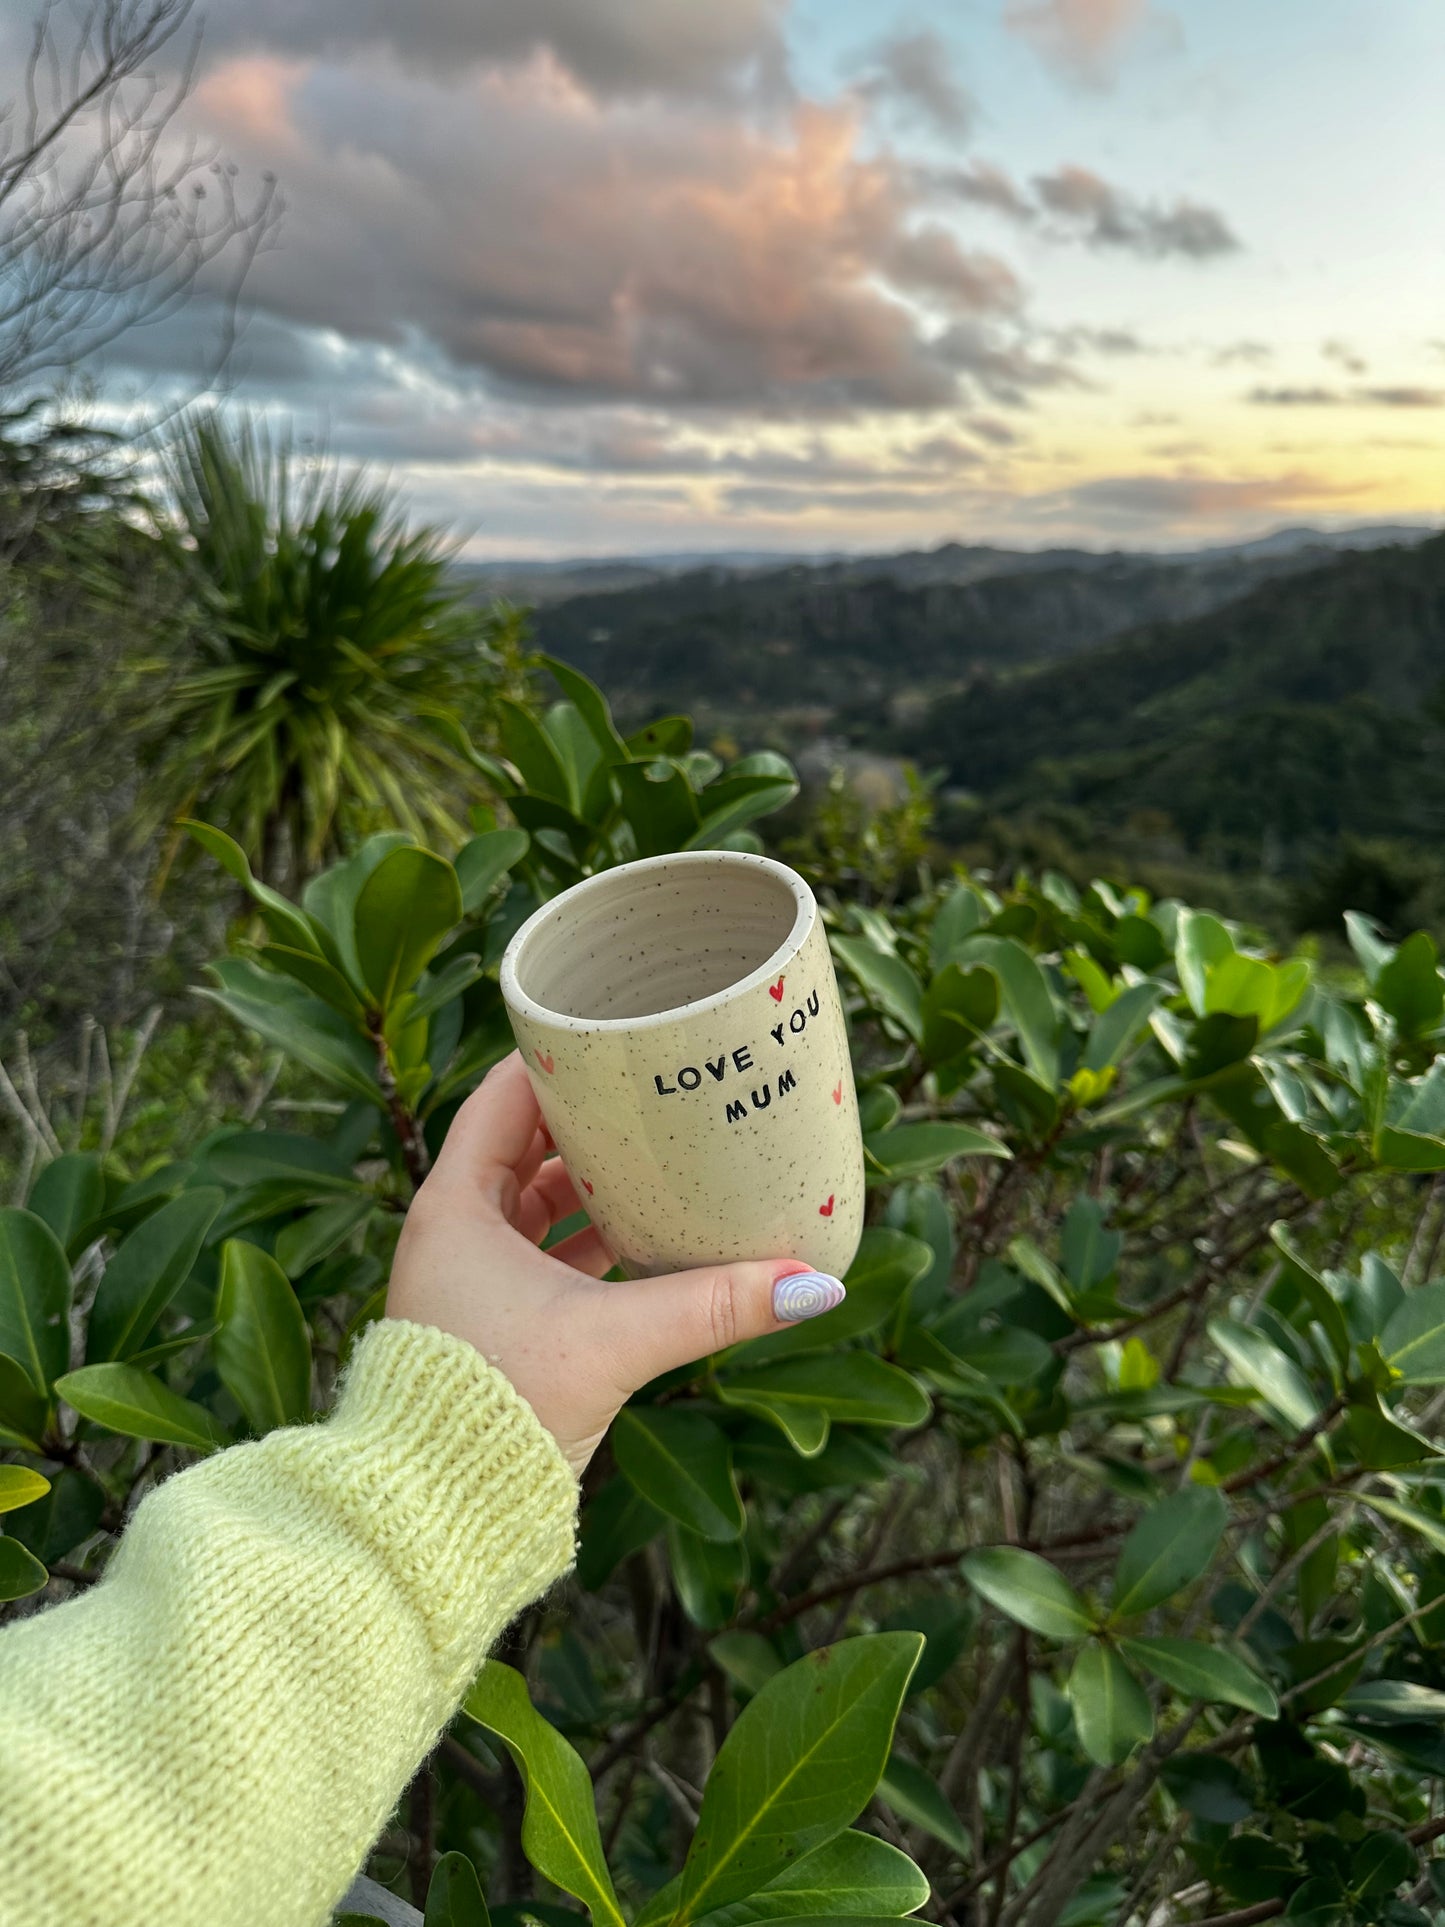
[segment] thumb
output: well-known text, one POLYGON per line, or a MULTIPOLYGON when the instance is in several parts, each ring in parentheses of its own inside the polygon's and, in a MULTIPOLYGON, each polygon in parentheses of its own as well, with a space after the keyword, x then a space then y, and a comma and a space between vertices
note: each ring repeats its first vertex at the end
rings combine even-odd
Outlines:
POLYGON ((798 1261, 775 1260, 732 1263, 609 1286, 601 1305, 606 1324, 606 1345, 618 1375, 633 1391, 667 1371, 750 1338, 786 1329, 789 1325, 834 1309, 846 1296, 843 1283, 798 1261))

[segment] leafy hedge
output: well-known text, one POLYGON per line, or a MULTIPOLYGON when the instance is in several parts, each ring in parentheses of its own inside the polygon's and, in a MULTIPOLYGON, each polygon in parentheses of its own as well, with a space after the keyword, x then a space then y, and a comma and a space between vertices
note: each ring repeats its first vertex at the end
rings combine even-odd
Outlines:
MULTIPOLYGON (((1445 983, 1428 936, 1392 946, 1366 918, 1350 920, 1358 973, 1334 984, 1210 916, 1099 881, 1082 894, 1052 876, 1002 895, 957 875, 886 913, 848 901, 825 906, 849 1007, 873 1202, 845 1305, 807 1326, 735 1347, 640 1393, 589 1474, 573 1596, 527 1613, 436 1758, 440 1801, 418 1801, 412 1858, 431 1863, 437 1920, 517 1917, 667 1924, 837 1917, 1121 1927, 1150 1919, 1418 1923, 1445 1918, 1432 1777, 1445 1766, 1445 1487, 1431 1435, 1445 1388, 1445 1282, 1429 1282, 1445 1225, 1445 983)), ((321 1410, 355 1334, 379 1314, 395 1230, 460 1098, 511 1044, 494 973, 507 938, 536 902, 593 868, 660 850, 738 842, 795 787, 779 757, 720 767, 674 718, 624 741, 592 685, 558 667, 565 698, 544 716, 512 706, 500 763, 464 748, 507 802, 449 862, 400 834, 377 836, 290 901, 255 880, 239 848, 203 824, 194 833, 253 900, 255 941, 215 965, 206 995, 309 1072, 332 1106, 327 1134, 227 1127, 137 1180, 75 1152, 43 1168, 23 1209, 0 1213, 1 1591, 11 1601, 94 1578, 137 1491, 178 1462, 321 1410)), ((400 1873, 395 1840, 373 1859, 380 1878, 400 1873)))

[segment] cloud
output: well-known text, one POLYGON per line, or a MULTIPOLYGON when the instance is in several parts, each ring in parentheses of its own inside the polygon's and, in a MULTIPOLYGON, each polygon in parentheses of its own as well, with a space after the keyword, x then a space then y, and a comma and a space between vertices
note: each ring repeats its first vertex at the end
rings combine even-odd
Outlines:
POLYGON ((668 95, 717 98, 750 89, 775 94, 785 91, 786 59, 782 28, 789 0, 727 0, 725 5, 704 5, 694 0, 475 0, 268 0, 211 0, 206 9, 206 48, 333 58, 380 52, 409 69, 451 82, 477 68, 525 63, 544 50, 588 89, 607 96, 668 95))
POLYGON ((1274 357, 1274 350, 1269 344, 1256 340, 1244 339, 1218 347, 1212 355, 1213 365, 1222 367, 1237 364, 1260 366, 1268 364, 1274 357))
POLYGON ((1005 27, 1028 43, 1051 68, 1073 82, 1095 86, 1105 84, 1111 75, 1112 62, 1126 42, 1138 33, 1149 13, 1149 0, 1008 0, 1004 10, 1005 27))
POLYGON ((1333 483, 1303 471, 1245 478, 1222 478, 1186 471, 1168 475, 1138 474, 1096 478, 1035 499, 1045 514, 1078 514, 1081 510, 1106 520, 1136 524, 1177 524, 1217 518, 1237 518, 1244 512, 1273 514, 1290 511, 1301 505, 1359 493, 1355 486, 1333 483))
POLYGON ((283 175, 292 212, 282 244, 257 266, 247 293, 272 316, 303 327, 327 328, 539 398, 793 412, 949 407, 969 388, 1005 401, 1062 378, 1025 340, 1022 285, 1007 264, 922 217, 913 177, 885 150, 865 149, 858 103, 797 106, 780 122, 671 101, 598 102, 545 56, 508 72, 481 71, 445 91, 366 61, 339 68, 251 55, 228 60, 202 83, 197 103, 211 131, 238 159, 265 153, 283 175))
POLYGON ((1331 361, 1351 375, 1363 375, 1368 369, 1368 362, 1347 343, 1337 338, 1331 338, 1322 343, 1320 352, 1324 359, 1331 361))
POLYGON ((1334 407, 1343 406, 1403 409, 1432 409, 1445 406, 1445 389, 1417 385, 1357 386, 1346 391, 1317 385, 1303 386, 1260 386, 1250 390, 1245 400, 1255 405, 1273 407, 1334 407))
POLYGON ((1143 202, 1112 186, 1091 170, 1078 166, 1063 166, 1050 175, 1036 177, 1033 184, 1039 203, 1073 235, 1091 247, 1123 249, 1149 258, 1176 255, 1202 260, 1239 250, 1240 242, 1218 211, 1186 199, 1178 199, 1168 206, 1143 202))
POLYGON ((975 111, 973 100, 955 77, 950 50, 936 32, 925 30, 892 36, 875 46, 860 90, 866 98, 903 111, 933 131, 958 139, 971 132, 975 111))
POLYGON ((958 166, 924 166, 913 170, 920 192, 987 208, 1016 224, 1042 232, 1046 238, 1106 250, 1123 250, 1145 258, 1180 257, 1202 261, 1239 250, 1241 244, 1222 213, 1183 197, 1166 204, 1140 199, 1083 166, 1066 164, 1034 178, 1028 190, 1000 168, 981 160, 958 166))

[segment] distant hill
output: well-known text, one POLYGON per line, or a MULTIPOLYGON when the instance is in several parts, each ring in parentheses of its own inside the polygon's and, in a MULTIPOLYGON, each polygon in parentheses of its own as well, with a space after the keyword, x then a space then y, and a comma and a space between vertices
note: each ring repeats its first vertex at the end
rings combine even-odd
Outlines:
POLYGON ((1318 564, 1318 551, 1166 558, 1060 551, 1028 555, 951 546, 917 555, 789 566, 748 573, 714 567, 602 593, 582 594, 540 607, 534 620, 538 642, 595 677, 627 719, 657 710, 696 709, 709 721, 756 723, 768 715, 812 714, 818 725, 863 716, 881 722, 901 708, 965 687, 985 668, 1008 673, 1045 660, 1075 656, 1142 625, 1189 620, 1238 597, 1262 582, 1318 564))
POLYGON ((1445 536, 1418 545, 1348 554, 1293 578, 1265 583, 1213 610, 1180 622, 1154 623, 1091 651, 1011 675, 983 668, 966 690, 943 698, 889 732, 886 743, 1008 812, 1057 803, 1080 807, 1100 826, 1120 825, 1146 811, 1173 826, 1184 846, 1234 864, 1351 836, 1405 838, 1436 846, 1445 840, 1445 536))

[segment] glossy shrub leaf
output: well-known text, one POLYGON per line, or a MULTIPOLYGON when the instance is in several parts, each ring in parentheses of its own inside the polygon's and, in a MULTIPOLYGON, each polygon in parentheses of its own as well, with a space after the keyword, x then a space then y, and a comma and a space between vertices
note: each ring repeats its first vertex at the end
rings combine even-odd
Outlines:
POLYGON ((87 1366, 56 1380, 55 1391, 83 1417, 110 1431, 126 1436, 209 1451, 228 1442, 224 1429, 203 1407, 177 1394, 151 1373, 126 1363, 114 1362, 87 1366))
POLYGON ((1278 1716, 1278 1702, 1271 1686, 1235 1655, 1193 1640, 1170 1637, 1137 1637, 1120 1640, 1123 1655, 1189 1698, 1235 1705, 1271 1721, 1278 1716))
POLYGON ((1210 971, 1234 953, 1233 941, 1224 925, 1214 916, 1190 910, 1182 912, 1179 918, 1175 954, 1175 962, 1180 984, 1196 1017, 1207 1015, 1207 984, 1210 971))
POLYGON ((907 1855, 871 1834, 848 1830, 806 1854, 748 1897, 708 1915, 708 1927, 748 1927, 748 1923, 824 1915, 900 1919, 924 1905, 929 1896, 929 1882, 907 1855))
POLYGON ((865 1152, 876 1169, 891 1180, 932 1174, 960 1157, 977 1156, 1008 1159, 1013 1155, 1006 1145, 992 1135, 966 1124, 943 1120, 898 1126, 865 1138, 865 1152))
POLYGON ((1014 1621, 1051 1638, 1070 1640, 1088 1635, 1096 1621, 1082 1598, 1057 1569, 1039 1555, 1017 1547, 997 1546, 978 1549, 964 1556, 960 1570, 980 1596, 1014 1621))
POLYGON ((355 900, 355 940, 357 961, 364 985, 381 1009, 388 1010, 401 994, 411 989, 449 931, 463 918, 463 902, 456 871, 444 859, 418 846, 406 846, 390 852, 369 876, 355 900))
POLYGON ((454 863, 464 913, 471 915, 477 911, 511 868, 526 855, 530 839, 524 830, 494 830, 478 835, 466 843, 457 854, 454 863))
POLYGON ((44 1497, 51 1490, 50 1481, 41 1474, 26 1467, 0 1463, 0 1513, 7 1513, 27 1506, 44 1497))
POLYGON ((934 977, 923 992, 921 1053, 925 1064, 942 1065, 978 1047, 980 1036, 991 1028, 997 1017, 1000 1003, 1000 984, 994 972, 981 965, 967 969, 951 962, 934 977))
POLYGON ((625 763, 614 770, 624 815, 633 833, 639 856, 661 855, 687 846, 700 826, 696 796, 682 771, 671 763, 625 763))
POLYGON ((1147 1032, 1151 1015, 1165 994, 1163 986, 1150 982, 1143 982, 1124 988, 1096 1018, 1084 1052, 1083 1064, 1086 1069, 1101 1071, 1119 1063, 1147 1032))
POLYGON ((322 1195, 332 1191, 355 1191, 357 1183, 349 1160, 324 1141, 304 1134, 277 1130, 232 1132, 211 1145, 205 1154, 205 1169, 225 1184, 240 1187, 275 1180, 291 1180, 322 1195))
POLYGON ((1379 1340, 1380 1350, 1390 1366, 1406 1384, 1423 1385, 1445 1384, 1445 1282, 1436 1282, 1409 1293, 1389 1319, 1379 1340))
POLYGON ((1153 1733, 1153 1716, 1146 1693, 1115 1650, 1098 1642, 1090 1642, 1081 1649, 1074 1663, 1067 1689, 1081 1746, 1088 1757, 1100 1765, 1117 1765, 1153 1733))
POLYGON ((182 1192, 130 1232, 108 1264, 95 1293, 88 1329, 87 1356, 91 1363, 128 1357, 141 1349, 160 1316, 183 1287, 199 1255, 206 1236, 225 1202, 225 1193, 218 1187, 206 1186, 182 1192))
POLYGON ((23 1209, 0 1209, 0 1351, 22 1367, 37 1392, 44 1393, 56 1376, 66 1371, 70 1356, 69 1314, 72 1286, 70 1263, 55 1233, 41 1218, 23 1209))
POLYGON ((770 1680, 740 1714, 718 1754, 706 1786, 698 1824, 683 1871, 676 1914, 680 1924, 750 1895, 782 1872, 785 1866, 846 1828, 874 1792, 888 1757, 898 1713, 923 1644, 918 1634, 892 1633, 853 1639, 812 1652, 770 1680))
POLYGON ((1113 1615, 1120 1618, 1142 1613, 1171 1597, 1206 1571, 1218 1548, 1228 1516, 1227 1502, 1215 1487, 1190 1486, 1156 1503, 1134 1526, 1125 1541, 1113 1579, 1113 1615))
POLYGON ((625 1927, 602 1849, 591 1780, 585 1764, 565 1739, 533 1709, 522 1676, 497 1660, 489 1660, 464 1701, 464 1711, 505 1744, 522 1777, 527 1795, 521 1840, 529 1861, 544 1877, 588 1906, 595 1927, 604 1922, 625 1927))
POLYGON ((257 1435, 307 1418, 311 1411, 311 1340, 307 1323, 287 1277, 275 1260, 257 1246, 233 1239, 223 1246, 216 1312, 218 1327, 212 1344, 217 1372, 257 1435))
POLYGON ((1380 1162, 1393 1169, 1409 1171, 1436 1171, 1445 1168, 1445 1064, 1438 1059, 1424 1075, 1414 1080, 1391 1080, 1386 1094, 1383 1117, 1375 1134, 1375 1153, 1380 1162))
POLYGON ((54 1478, 47 1493, 7 1519, 7 1530, 41 1560, 47 1563, 66 1558, 97 1530, 106 1504, 106 1495, 93 1479, 76 1470, 66 1467, 54 1478))
POLYGON ((460 1852, 448 1852, 438 1859, 429 1883, 425 1902, 424 1927, 492 1927, 477 1873, 471 1861, 460 1852))
POLYGON ((1378 1679, 1350 1687, 1341 1697, 1339 1703, 1342 1710, 1354 1718, 1385 1724, 1445 1723, 1445 1691, 1414 1681, 1398 1679, 1378 1679))
POLYGON ((842 1423, 908 1428, 925 1422, 932 1411, 929 1397, 909 1374, 866 1351, 810 1355, 751 1370, 731 1371, 719 1379, 718 1393, 726 1402, 764 1404, 772 1410, 791 1408, 799 1414, 816 1412, 842 1423))
POLYGON ((99 1157, 92 1153, 69 1153, 59 1156, 44 1167, 31 1188, 25 1207, 48 1223, 72 1260, 79 1256, 84 1234, 100 1215, 105 1204, 105 1184, 99 1157))
POLYGON ((582 1517, 581 1540, 576 1569, 577 1581, 587 1590, 597 1590, 622 1560, 648 1543, 665 1529, 667 1518, 624 1477, 611 1479, 588 1503, 582 1517))
POLYGON ((706 1539, 670 1521, 666 1530, 669 1561, 677 1596, 692 1624, 709 1631, 720 1628, 735 1616, 739 1594, 749 1575, 749 1561, 743 1540, 719 1541, 706 1539))
POLYGON ((999 978, 1005 1010, 1014 1027, 1028 1070, 1050 1092, 1057 1086, 1059 1071, 1058 1048, 1060 1016, 1042 969, 1030 952, 1014 939, 982 934, 967 940, 959 954, 959 962, 987 965, 999 978))
POLYGON ((903 1822, 918 1827, 966 1859, 972 1858, 973 1849, 971 1837, 937 1781, 920 1767, 895 1755, 887 1765, 877 1795, 903 1822))
POLYGON ((21 1599, 37 1593, 48 1583, 49 1575, 46 1567, 18 1540, 8 1536, 0 1536, 0 1603, 21 1599))
POLYGON ((762 1634, 744 1630, 724 1631, 708 1642, 708 1653, 747 1698, 757 1693, 784 1666, 775 1648, 762 1634))
POLYGON ((649 1502, 705 1539, 728 1540, 740 1538, 745 1522, 726 1437, 717 1425, 702 1414, 669 1407, 627 1407, 618 1415, 611 1434, 618 1467, 649 1502))
POLYGON ((1207 1325, 1210 1338, 1225 1357, 1236 1380, 1258 1391, 1266 1403, 1293 1429, 1302 1430, 1317 1417, 1318 1406, 1306 1378, 1294 1361, 1258 1331, 1227 1318, 1216 1318, 1207 1325))
POLYGON ((365 1195, 340 1198, 322 1205, 284 1227, 276 1237, 275 1257, 288 1277, 294 1278, 330 1256, 370 1216, 375 1206, 371 1198, 365 1195))
POLYGON ((320 954, 321 945, 309 918, 279 893, 255 877, 246 854, 239 844, 215 826, 193 819, 183 819, 179 826, 235 879, 259 906, 268 928, 277 941, 303 951, 320 954))
POLYGON ((898 1022, 913 1041, 920 1042, 923 1034, 922 985, 917 975, 901 957, 880 950, 863 938, 839 935, 833 939, 834 952, 856 980, 873 1006, 898 1022))
POLYGON ((49 1410, 48 1398, 36 1385, 30 1374, 20 1362, 0 1352, 0 1442, 24 1449, 38 1450, 45 1431, 49 1410))
POLYGON ((1418 1037, 1436 1028, 1445 1014, 1445 980, 1440 975, 1438 951, 1434 939, 1423 930, 1409 936, 1378 971, 1373 982, 1374 997, 1391 1016, 1404 1036, 1418 1037))
POLYGON ((218 987, 199 992, 221 1006, 239 1023, 252 1030, 341 1091, 375 1105, 381 1102, 375 1074, 376 1054, 363 1035, 338 1012, 300 986, 245 959, 228 958, 207 966, 218 987))

